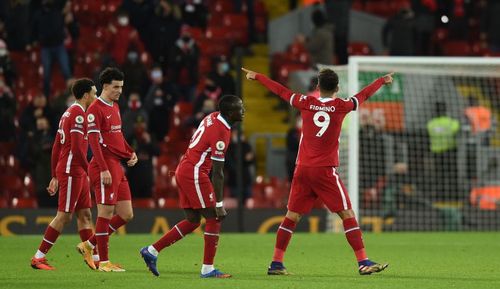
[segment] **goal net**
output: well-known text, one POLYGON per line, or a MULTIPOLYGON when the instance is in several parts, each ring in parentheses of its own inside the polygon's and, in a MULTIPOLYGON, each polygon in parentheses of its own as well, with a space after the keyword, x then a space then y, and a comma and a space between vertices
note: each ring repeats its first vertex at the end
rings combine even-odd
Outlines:
MULTIPOLYGON (((500 135, 497 131, 497 121, 500 111, 500 59, 490 58, 420 58, 398 57, 350 57, 348 69, 333 67, 339 74, 342 96, 353 95, 375 79, 389 72, 395 72, 393 85, 384 87, 361 106, 359 112, 350 114, 341 141, 341 157, 343 178, 348 187, 354 209, 360 218, 360 222, 365 230, 381 231, 470 230, 500 230, 500 135)), ((329 228, 334 231, 342 229, 340 221, 332 216, 329 228)))

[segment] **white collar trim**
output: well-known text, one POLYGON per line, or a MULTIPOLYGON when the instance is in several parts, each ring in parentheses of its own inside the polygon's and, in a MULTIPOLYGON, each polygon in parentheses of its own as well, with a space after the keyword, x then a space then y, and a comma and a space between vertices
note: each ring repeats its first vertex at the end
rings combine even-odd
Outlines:
POLYGON ((320 98, 322 97, 318 98, 319 101, 323 103, 328 102, 334 100, 333 98, 320 98))
POLYGON ((231 129, 231 127, 228 123, 221 115, 220 113, 217 117, 217 119, 223 123, 228 129, 231 129))
POLYGON ((75 106, 75 105, 80 107, 84 113, 85 111, 85 110, 83 106, 79 103, 75 101, 71 106, 75 106))
POLYGON ((105 104, 111 107, 113 107, 113 104, 110 104, 108 103, 99 96, 98 99, 99 100, 105 104))

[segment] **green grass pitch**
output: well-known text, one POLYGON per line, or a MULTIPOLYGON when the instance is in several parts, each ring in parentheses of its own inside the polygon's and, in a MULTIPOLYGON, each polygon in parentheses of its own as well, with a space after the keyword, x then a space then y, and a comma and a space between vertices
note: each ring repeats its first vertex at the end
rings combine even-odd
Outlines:
POLYGON ((368 288, 372 289, 413 288, 500 288, 500 233, 399 233, 365 234, 364 238, 368 254, 374 261, 389 262, 390 266, 382 273, 369 276, 360 276, 351 250, 342 234, 314 234, 296 233, 293 238, 284 262, 293 276, 266 276, 266 270, 272 254, 275 234, 222 234, 215 265, 223 271, 234 275, 232 279, 199 279, 199 273, 204 240, 198 235, 190 236, 161 252, 158 264, 161 277, 155 277, 147 270, 139 254, 140 247, 156 240, 159 236, 143 235, 112 236, 110 243, 110 259, 122 265, 128 271, 123 273, 111 273, 95 272, 88 269, 75 249, 78 239, 77 235, 62 235, 48 256, 48 261, 58 269, 51 272, 30 269, 30 260, 40 242, 41 236, 0 237, 1 259, 0 266, 0 288, 88 288, 92 289, 105 288, 135 289, 142 288, 201 288, 205 289, 214 288, 368 288))

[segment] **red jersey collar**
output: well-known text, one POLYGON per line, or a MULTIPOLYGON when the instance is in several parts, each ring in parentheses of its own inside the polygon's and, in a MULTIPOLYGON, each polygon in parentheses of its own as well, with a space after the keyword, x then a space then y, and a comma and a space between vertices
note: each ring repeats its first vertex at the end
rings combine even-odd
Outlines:
POLYGON ((223 123, 230 131, 231 127, 227 121, 222 117, 220 113, 217 115, 217 119, 223 123))

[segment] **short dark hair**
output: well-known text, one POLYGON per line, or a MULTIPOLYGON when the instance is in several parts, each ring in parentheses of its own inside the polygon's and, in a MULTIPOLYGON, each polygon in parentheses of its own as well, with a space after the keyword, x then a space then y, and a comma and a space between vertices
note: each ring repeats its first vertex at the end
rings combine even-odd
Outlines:
POLYGON ((112 67, 106 67, 99 75, 99 82, 102 87, 105 84, 111 84, 112 80, 123 81, 124 79, 124 74, 118 68, 112 67))
POLYGON ((82 99, 85 93, 89 93, 95 85, 93 81, 87 78, 82 78, 77 80, 73 83, 73 84, 71 89, 72 93, 77 100, 82 99))
POLYGON ((324 25, 326 22, 326 17, 322 10, 318 10, 320 9, 313 11, 311 18, 313 23, 316 27, 320 27, 324 25))
POLYGON ((320 70, 320 71, 318 75, 318 82, 320 90, 321 91, 329 92, 333 92, 337 89, 339 82, 338 75, 333 70, 327 68, 320 70))
POLYGON ((222 96, 218 103, 218 107, 220 112, 225 115, 234 111, 235 107, 234 107, 237 102, 238 101, 242 99, 237 96, 233 95, 226 95, 222 96))

